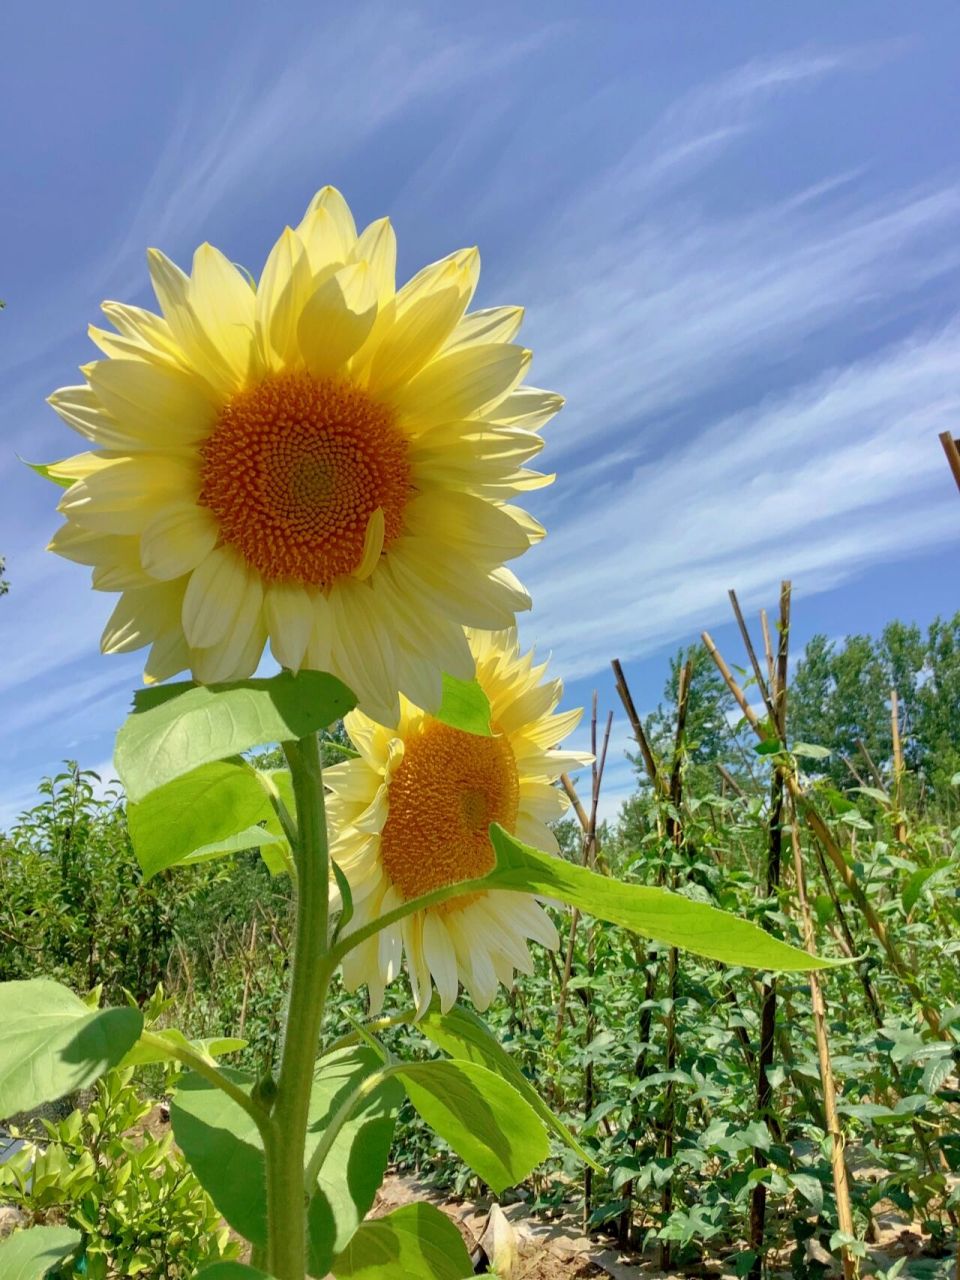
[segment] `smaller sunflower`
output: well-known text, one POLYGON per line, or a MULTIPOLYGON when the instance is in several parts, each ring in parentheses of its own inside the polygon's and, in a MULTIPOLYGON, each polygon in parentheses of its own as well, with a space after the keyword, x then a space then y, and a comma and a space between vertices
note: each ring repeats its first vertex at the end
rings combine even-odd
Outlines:
MULTIPOLYGON (((515 628, 497 632, 466 631, 478 682, 490 701, 492 737, 478 737, 444 724, 402 697, 399 722, 386 727, 356 710, 345 718, 346 729, 360 756, 326 770, 332 854, 350 884, 355 910, 353 930, 409 901, 439 888, 487 874, 496 863, 487 828, 493 821, 536 848, 558 852, 555 838, 547 824, 560 817, 569 803, 555 782, 561 773, 591 758, 554 749, 578 724, 581 710, 554 714, 563 692, 561 680, 543 680, 547 664, 535 665, 533 651, 521 655, 515 628)), ((405 959, 419 1016, 427 1009, 435 983, 444 1012, 454 1004, 461 982, 479 1010, 489 1006, 499 984, 512 985, 514 971, 532 972, 528 939, 556 949, 557 930, 534 896, 511 891, 493 890, 465 895, 415 913, 355 948, 344 961, 344 983, 351 992, 366 982, 372 1011, 380 1010, 386 985, 396 977, 405 959)))

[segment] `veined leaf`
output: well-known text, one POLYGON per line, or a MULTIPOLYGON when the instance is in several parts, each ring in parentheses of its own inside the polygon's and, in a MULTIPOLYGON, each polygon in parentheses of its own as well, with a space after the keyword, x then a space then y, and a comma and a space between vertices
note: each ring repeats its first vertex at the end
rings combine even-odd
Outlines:
POLYGON ((551 1111, 535 1088, 477 1015, 457 1004, 446 1014, 440 1013, 439 1002, 435 997, 428 1013, 416 1024, 425 1036, 454 1059, 471 1061, 489 1069, 512 1085, 533 1108, 547 1127, 584 1161, 598 1171, 604 1171, 581 1145, 562 1121, 551 1111))
POLYGON ((332 1270, 337 1280, 464 1280, 472 1274, 473 1266, 457 1227, 439 1210, 426 1202, 408 1205, 361 1225, 344 1251, 334 1261, 332 1270))
MULTIPOLYGON (((267 1238, 266 1171, 260 1135, 252 1118, 239 1104, 211 1083, 193 1072, 181 1077, 171 1104, 171 1120, 175 1139, 199 1180, 228 1224, 253 1244, 265 1247, 267 1238)), ((220 1068, 231 1080, 249 1092, 255 1081, 236 1070, 220 1068)))
POLYGON ((0 1242, 0 1274, 4 1280, 42 1280, 57 1264, 61 1263, 74 1253, 81 1243, 80 1233, 64 1226, 40 1226, 22 1230, 18 1230, 0 1242))
POLYGON ((923 867, 912 873, 907 882, 902 894, 902 903, 905 914, 909 915, 916 905, 929 881, 955 864, 952 859, 945 859, 927 867, 923 867))
MULTIPOLYGON (((316 1277, 328 1274, 334 1255, 345 1249, 376 1197, 388 1160, 397 1115, 405 1094, 401 1082, 390 1076, 365 1096, 342 1126, 318 1174, 317 1183, 307 1212, 310 1247, 310 1273, 316 1277)), ((309 1143, 316 1144, 335 1115, 360 1083, 384 1064, 373 1049, 361 1045, 330 1054, 318 1061, 311 1097, 309 1143)))
POLYGON ((768 970, 801 971, 830 967, 838 962, 811 955, 777 939, 746 920, 664 889, 625 883, 528 847, 494 824, 489 828, 498 864, 484 882, 492 888, 522 889, 575 906, 584 912, 657 941, 730 964, 768 970))
POLYGON ((493 736, 490 726, 491 708, 487 697, 477 680, 464 681, 444 673, 441 705, 433 717, 457 729, 478 736, 493 736))
POLYGON ((497 1194, 523 1180, 550 1153, 546 1132, 540 1117, 515 1087, 488 1069, 471 1061, 446 1059, 419 1063, 404 1063, 392 1068, 403 1082, 410 1100, 419 1114, 497 1194))
POLYGON ((135 1008, 92 1009, 67 988, 47 979, 0 983, 0 1114, 9 1116, 55 1100, 90 1084, 119 1062, 138 1039, 142 1026, 142 1014, 135 1008))
POLYGON ((120 730, 116 742, 115 765, 130 801, 138 802, 155 789, 204 765, 236 755, 256 746, 300 738, 327 726, 353 708, 357 700, 344 684, 329 674, 305 670, 295 676, 285 671, 272 678, 206 686, 183 682, 138 691, 134 699, 134 710, 120 730))
POLYGON ((283 841, 282 837, 256 825, 275 815, 267 793, 256 770, 239 757, 205 764, 149 792, 142 801, 128 804, 127 815, 131 840, 146 881, 165 868, 192 863, 265 844, 283 841))

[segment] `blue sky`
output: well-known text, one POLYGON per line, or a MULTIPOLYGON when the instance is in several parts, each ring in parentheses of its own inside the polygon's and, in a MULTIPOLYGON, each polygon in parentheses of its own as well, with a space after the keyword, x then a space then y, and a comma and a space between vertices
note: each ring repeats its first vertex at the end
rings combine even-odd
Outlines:
MULTIPOLYGON (((29 801, 37 780, 67 756, 108 771, 113 736, 139 678, 139 656, 100 658, 96 647, 111 599, 90 591, 85 571, 42 550, 57 523, 54 491, 15 460, 58 458, 81 447, 44 401, 94 354, 84 332, 104 297, 151 305, 143 250, 155 244, 183 263, 204 239, 256 271, 283 224, 297 220, 312 192, 328 181, 342 188, 361 221, 389 213, 399 231, 401 277, 462 245, 479 244, 484 264, 478 304, 524 303, 534 382, 568 396, 542 460, 559 478, 531 504, 551 533, 519 566, 536 602, 521 634, 552 655, 573 702, 588 702, 593 687, 615 712, 608 659, 622 658, 642 709, 658 701, 670 652, 707 626, 738 661, 725 592, 734 585, 748 610, 774 605, 780 576, 795 580, 795 647, 812 634, 875 630, 893 615, 924 622, 960 607, 955 566, 960 507, 935 437, 960 421, 960 171, 956 148, 960 11, 955 4, 674 5, 577 4, 267 5, 224 0, 145 6, 110 1, 90 7, 19 5, 4 16, 0 169, 6 178, 0 241, 1 548, 12 591, 0 602, 1 826, 29 801)), ((625 727, 618 713, 605 809, 610 813, 630 789, 625 727)))

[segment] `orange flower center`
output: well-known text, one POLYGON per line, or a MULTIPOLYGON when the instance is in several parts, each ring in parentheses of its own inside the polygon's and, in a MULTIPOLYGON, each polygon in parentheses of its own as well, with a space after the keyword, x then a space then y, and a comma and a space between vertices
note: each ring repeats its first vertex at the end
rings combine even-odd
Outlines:
MULTIPOLYGON (((381 856, 386 873, 405 901, 448 885, 487 874, 495 864, 495 854, 488 835, 489 823, 496 821, 511 830, 516 822, 519 800, 519 781, 515 759, 506 735, 482 737, 469 734, 427 717, 420 731, 406 740, 404 756, 388 787, 388 816, 381 834, 381 856)), ((464 905, 460 898, 444 906, 464 905)))
POLYGON ((235 547, 265 578, 325 587, 356 570, 363 558, 365 537, 370 518, 379 506, 385 514, 384 549, 401 533, 404 508, 411 492, 407 441, 396 427, 391 410, 373 401, 363 390, 336 378, 317 379, 303 372, 275 375, 235 396, 220 412, 215 429, 203 445, 200 502, 215 512, 224 541, 235 547))

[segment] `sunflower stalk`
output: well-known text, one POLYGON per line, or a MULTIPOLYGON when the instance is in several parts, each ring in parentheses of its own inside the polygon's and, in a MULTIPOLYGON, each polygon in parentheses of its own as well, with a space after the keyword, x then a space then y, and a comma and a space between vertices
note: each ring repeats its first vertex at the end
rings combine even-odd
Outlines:
POLYGON ((297 836, 294 850, 298 874, 296 933, 289 1001, 276 1100, 264 1137, 267 1189, 269 1267, 276 1280, 303 1280, 306 1273, 306 1207, 304 1166, 310 1098, 325 1001, 334 966, 328 943, 329 909, 329 856, 318 736, 313 733, 295 743, 284 743, 284 751, 291 770, 297 814, 297 836))

